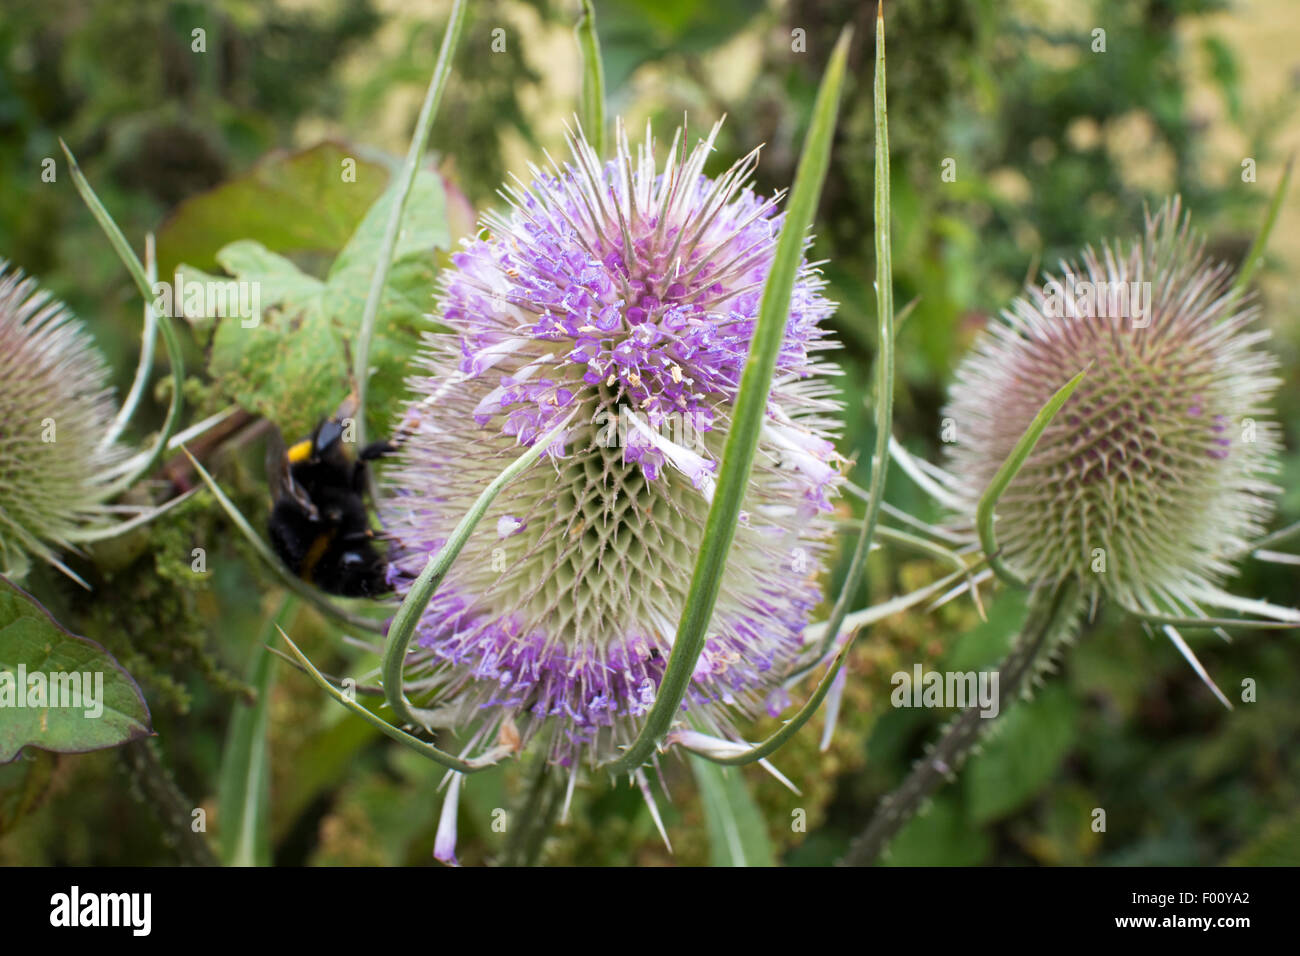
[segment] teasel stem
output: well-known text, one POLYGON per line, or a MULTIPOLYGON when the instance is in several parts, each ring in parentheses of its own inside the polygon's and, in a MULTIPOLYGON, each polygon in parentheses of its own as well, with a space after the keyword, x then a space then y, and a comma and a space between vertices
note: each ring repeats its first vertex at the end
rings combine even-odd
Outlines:
MULTIPOLYGON (((357 335, 352 375, 357 393, 356 430, 357 447, 364 447, 367 435, 366 420, 369 385, 371 344, 391 266, 401 230, 402 219, 408 197, 421 163, 451 68, 451 61, 461 35, 467 4, 462 0, 455 0, 449 19, 432 76, 416 124, 416 128, 405 160, 393 184, 394 198, 379 250, 376 270, 372 278, 357 335)), ((370 490, 373 498, 376 489, 371 475, 370 490)))
POLYGON ((133 785, 133 792, 138 802, 149 808, 153 820, 160 828, 164 842, 176 852, 182 866, 219 867, 222 863, 203 834, 193 830, 191 814, 196 802, 181 791, 164 763, 156 739, 145 738, 128 743, 119 750, 122 763, 133 785))
POLYGON ((502 866, 533 866, 537 864, 547 837, 551 831, 564 799, 565 791, 563 775, 555 770, 543 756, 539 756, 535 761, 527 792, 512 813, 509 828, 510 835, 502 860, 502 866))
MULTIPOLYGON (((840 865, 865 866, 874 863, 891 840, 918 809, 947 779, 951 779, 995 720, 981 716, 981 707, 977 703, 965 710, 947 726, 938 742, 913 768, 901 785, 882 799, 868 826, 852 843, 840 865)), ((1048 659, 1063 631, 1071 626, 1079 608, 1079 586, 1073 578, 1067 578, 1053 585, 1040 585, 1031 592, 1027 617, 1020 633, 999 667, 999 715, 1011 706, 1048 659)))

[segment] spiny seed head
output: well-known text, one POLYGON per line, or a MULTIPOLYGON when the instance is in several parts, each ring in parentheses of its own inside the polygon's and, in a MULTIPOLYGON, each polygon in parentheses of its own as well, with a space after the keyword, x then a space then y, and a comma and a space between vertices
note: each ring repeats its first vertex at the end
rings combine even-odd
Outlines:
MULTIPOLYGON (((714 136, 688 154, 674 146, 666 169, 657 173, 649 134, 634 158, 623 136, 616 160, 602 165, 583 139, 571 136, 572 161, 507 190, 509 210, 486 217, 479 238, 465 242, 444 277, 436 317, 452 331, 429 336, 402 431, 409 435, 390 474, 381 512, 392 546, 394 584, 403 593, 488 483, 527 446, 572 414, 572 423, 542 461, 502 493, 440 587, 417 630, 422 656, 413 676, 450 710, 452 723, 486 715, 483 741, 512 721, 526 740, 553 718, 547 757, 559 763, 606 760, 635 735, 634 720, 653 703, 682 613, 780 224, 776 198, 757 197, 746 185, 755 154, 714 180, 702 173, 714 136)), ((826 514, 841 477, 832 443, 838 406, 811 353, 822 345, 819 323, 833 311, 816 273, 805 264, 798 276, 756 460, 714 616, 686 705, 714 729, 726 729, 727 712, 779 707, 781 680, 802 648, 801 631, 820 596, 817 581, 831 528, 826 514)))
POLYGON ((67 535, 98 517, 107 472, 123 458, 120 446, 102 443, 114 415, 107 368, 82 324, 60 303, 38 288, 37 283, 0 259, 0 573, 21 578, 32 554, 49 560, 54 548, 67 547, 67 535))
POLYGON ((1092 594, 1107 593, 1131 609, 1183 613, 1189 596, 1216 583, 1270 515, 1275 488, 1261 477, 1276 468, 1278 437, 1267 406, 1276 385, 1275 361, 1261 346, 1268 333, 1249 328, 1255 312, 1230 293, 1233 275, 1225 265, 1208 263, 1175 198, 1148 220, 1145 236, 1084 253, 1081 266, 1067 264, 1041 288, 1029 288, 978 340, 958 371, 946 413, 957 427, 948 458, 970 512, 1041 406, 1089 362, 1092 368, 1044 432, 1036 448, 997 505, 996 536, 1005 561, 1025 578, 1047 581, 1073 574, 1092 594))

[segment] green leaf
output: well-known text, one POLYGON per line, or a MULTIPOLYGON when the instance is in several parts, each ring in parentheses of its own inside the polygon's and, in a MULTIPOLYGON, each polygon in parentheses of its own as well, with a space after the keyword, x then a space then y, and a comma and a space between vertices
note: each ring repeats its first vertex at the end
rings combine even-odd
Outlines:
MULTIPOLYGON (((301 271, 293 262, 251 239, 230 243, 217 254, 219 264, 239 280, 258 284, 262 317, 254 328, 235 317, 217 320, 208 367, 227 395, 247 409, 275 421, 288 435, 306 434, 351 391, 349 349, 354 346, 371 278, 378 264, 386 221, 395 198, 391 188, 367 213, 333 263, 325 282, 301 271)), ((376 370, 368 414, 372 433, 383 433, 396 413, 403 395, 408 359, 418 344, 420 329, 429 327, 424 315, 432 308, 436 271, 433 250, 450 246, 442 179, 426 170, 417 175, 404 214, 394 264, 385 287, 370 358, 376 370)))
POLYGON ((936 798, 922 814, 912 818, 890 843, 888 852, 881 861, 884 866, 976 866, 983 862, 991 850, 991 840, 984 831, 970 826, 963 817, 959 803, 953 794, 945 794, 936 798))
MULTIPOLYGON (((874 184, 874 244, 876 263, 877 352, 875 365, 874 450, 864 512, 848 570, 827 622, 820 653, 824 656, 834 645, 865 567, 883 499, 889 460, 889 442, 892 435, 895 364, 895 340, 892 261, 892 206, 887 104, 887 77, 883 10, 878 7, 876 25, 876 52, 873 91, 873 113, 875 140, 874 184)), ((846 651, 842 651, 832 670, 841 667, 846 651)))
POLYGON ((580 115, 584 132, 597 157, 605 158, 605 87, 604 72, 595 20, 595 12, 591 0, 583 0, 582 11, 576 29, 577 40, 583 57, 583 77, 581 90, 580 115))
POLYGON ((100 644, 65 630, 35 599, 0 576, 0 763, 11 762, 25 745, 62 753, 80 753, 117 746, 153 734, 149 712, 138 685, 100 644), (42 675, 44 690, 40 697, 34 697, 33 675, 42 675))
POLYGON ((751 795, 740 768, 724 768, 692 754, 689 760, 699 788, 709 836, 711 865, 720 867, 775 866, 776 862, 763 818, 751 795))
POLYGON ((217 253, 231 242, 252 238, 267 248, 280 253, 313 253, 333 255, 350 239, 368 209, 385 190, 391 175, 384 165, 360 158, 357 149, 339 143, 327 142, 297 153, 273 153, 243 175, 180 203, 158 234, 160 275, 169 280, 178 264, 185 262, 209 271, 217 267, 217 253), (345 162, 354 161, 355 181, 344 181, 345 162))
POLYGON ((960 635, 942 660, 942 669, 948 671, 971 671, 995 667, 1008 651, 1013 638, 1020 630, 1026 619, 1028 604, 1026 592, 1018 589, 1005 589, 997 594, 996 599, 987 608, 987 619, 981 622, 960 635))
POLYGON ((323 293, 325 286, 319 279, 301 272, 291 260, 267 249, 263 244, 254 240, 239 240, 222 248, 217 257, 219 265, 228 273, 249 281, 259 282, 260 305, 264 308, 285 303, 308 303, 323 293))
POLYGON ((265 646, 275 637, 277 627, 284 627, 296 609, 296 599, 287 595, 276 615, 264 626, 262 634, 254 648, 250 682, 258 697, 252 706, 237 702, 224 747, 218 790, 221 858, 225 864, 231 866, 268 866, 271 861, 269 830, 270 804, 270 769, 268 732, 270 697, 274 683, 277 657, 265 646))
MULTIPOLYGON (((182 409, 185 377, 183 352, 174 322, 170 316, 158 315, 157 319, 171 367, 172 390, 167 414, 162 428, 149 451, 131 459, 126 472, 101 491, 102 500, 107 500, 128 489, 151 471, 161 458, 168 443, 177 430, 182 409)), ((156 274, 155 263, 146 269, 80 169, 78 163, 65 142, 60 138, 60 144, 65 154, 74 186, 134 281, 147 309, 151 309, 154 297, 150 274, 156 274)))
POLYGON ((1227 864, 1233 866, 1295 866, 1300 860, 1300 811, 1294 811, 1288 815, 1275 818, 1265 826, 1257 836, 1228 859, 1227 864))
MULTIPOLYGON (((446 248, 450 242, 446 219, 446 202, 441 177, 427 170, 419 170, 412 182, 393 251, 393 262, 412 257, 423 257, 435 248, 446 248)), ((353 299, 348 304, 349 309, 363 307, 371 277, 382 253, 386 225, 397 197, 393 189, 388 189, 371 207, 335 260, 329 271, 329 280, 332 284, 340 280, 353 299)))
POLYGON ((1230 292, 1233 301, 1243 293, 1261 262, 1269 240, 1289 188, 1295 158, 1293 154, 1289 159, 1272 197, 1263 223, 1244 259, 1241 268, 1230 292))
POLYGON ((238 318, 218 320, 212 342, 208 371, 220 384, 225 394, 248 410, 271 420, 288 434, 295 436, 309 432, 320 420, 332 414, 348 391, 346 354, 340 332, 325 316, 318 296, 304 302, 287 302, 265 311, 258 326, 246 329, 238 318))
POLYGON ((24 817, 38 809, 50 791, 50 786, 53 781, 57 758, 49 752, 34 750, 7 764, 0 764, 0 836, 13 831, 24 817))
POLYGON ((1074 743, 1078 706, 1066 690, 1058 685, 1048 685, 1032 700, 1018 703, 1007 713, 1000 715, 998 728, 985 745, 983 752, 972 760, 965 778, 969 814, 975 822, 986 823, 1011 813, 1034 796, 1054 775, 1074 743))

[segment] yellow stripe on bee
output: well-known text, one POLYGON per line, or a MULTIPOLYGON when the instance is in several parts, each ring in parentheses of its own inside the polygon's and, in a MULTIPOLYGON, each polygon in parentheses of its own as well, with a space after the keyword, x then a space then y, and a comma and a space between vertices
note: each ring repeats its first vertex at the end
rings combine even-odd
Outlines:
POLYGON ((291 464, 296 464, 304 462, 310 458, 312 451, 312 442, 309 438, 297 443, 287 450, 287 458, 291 464))
POLYGON ((328 549, 333 539, 333 533, 323 533, 315 538, 304 557, 301 568, 300 577, 305 580, 309 581, 313 580, 317 565, 328 549))

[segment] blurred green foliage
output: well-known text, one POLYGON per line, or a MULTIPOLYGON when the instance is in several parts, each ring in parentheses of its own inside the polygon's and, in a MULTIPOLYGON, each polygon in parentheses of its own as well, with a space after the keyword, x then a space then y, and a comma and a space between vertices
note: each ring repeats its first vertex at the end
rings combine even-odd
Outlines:
MULTIPOLYGON (((126 389, 139 348, 140 307, 128 280, 64 175, 42 183, 42 164, 64 136, 129 238, 157 231, 164 275, 177 263, 236 272, 271 262, 303 283, 335 283, 328 266, 358 228, 411 128, 444 24, 361 0, 116 4, 47 0, 8 7, 0 24, 0 248, 86 318, 126 389), (363 170, 353 191, 318 188, 302 169, 276 177, 304 155, 327 171, 351 155, 363 170), (206 53, 194 53, 194 29, 203 29, 206 53)), ((1042 7, 985 0, 896 0, 887 8, 897 302, 920 299, 901 331, 897 432, 915 452, 937 460, 939 415, 949 374, 977 329, 1015 293, 1031 270, 1109 236, 1135 233, 1145 205, 1179 191, 1218 255, 1237 260, 1261 217, 1267 188, 1210 170, 1209 132, 1191 107, 1191 83, 1208 82, 1262 171, 1280 163, 1274 140, 1294 103, 1259 103, 1243 89, 1236 51, 1212 35, 1190 50, 1189 28, 1224 4, 1207 0, 1078 3, 1063 27, 1042 7), (1106 53, 1092 53, 1093 23, 1106 28, 1106 53), (1194 51, 1208 75, 1190 74, 1194 51)), ((1196 652, 1227 693, 1253 679, 1259 700, 1224 712, 1171 646, 1103 609, 1032 702, 1015 709, 961 777, 897 838, 890 864, 1247 864, 1300 862, 1300 658, 1288 633, 1244 632, 1231 644, 1202 637, 1196 652), (1096 809, 1106 811, 1106 832, 1093 831, 1096 809)), ((160 737, 116 751, 74 757, 35 753, 0 769, 0 864, 210 862, 211 846, 188 825, 198 807, 220 828, 216 791, 225 730, 253 692, 242 680, 275 600, 246 549, 202 494, 147 529, 95 550, 91 596, 47 571, 28 584, 70 630, 99 640, 141 682, 160 737), (193 573, 193 548, 206 549, 208 571, 193 573)), ((866 399, 873 355, 871 66, 874 6, 851 0, 794 0, 776 7, 750 0, 600 0, 597 11, 612 111, 641 111, 665 138, 686 112, 693 130, 727 112, 716 167, 765 142, 759 188, 788 186, 823 61, 842 23, 856 23, 852 73, 813 248, 837 300, 846 407, 845 453, 866 459, 873 439, 866 399), (740 96, 719 69, 738 48, 758 61, 740 96)), ((778 859, 805 866, 832 863, 943 723, 945 715, 889 707, 889 674, 917 663, 971 670, 996 661, 1024 611, 1016 595, 998 595, 982 624, 969 601, 889 620, 857 645, 836 742, 824 754, 811 727, 773 761, 804 791, 797 797, 756 768, 709 777, 703 802, 687 762, 666 759, 662 776, 674 802, 660 801, 676 855, 665 852, 636 789, 585 784, 541 859, 554 864, 706 863, 719 857, 702 806, 745 779, 778 859)), ((277 863, 429 864, 442 774, 327 703, 303 676, 283 666, 270 699, 272 860, 277 863)), ((556 146, 575 103, 561 103, 528 47, 571 30, 577 3, 475 2, 432 139, 450 205, 490 206, 514 156, 556 146), (492 29, 507 26, 508 54, 487 55, 492 29)), ((260 406, 244 386, 263 377, 295 385, 272 348, 190 387, 193 420, 235 399, 298 430, 322 411, 285 393, 260 406)), ((494 813, 521 800, 530 765, 476 775, 462 798, 460 860, 480 864, 504 852, 494 813)), ((246 513, 258 520, 267 509, 257 442, 246 428, 208 459, 246 513)), ((936 566, 889 551, 873 555, 857 605, 931 581, 936 566)), ((1300 517, 1300 381, 1291 373, 1277 402, 1288 449, 1281 520, 1300 517)), ((305 610, 289 630, 326 673, 348 673, 364 655, 305 610)), ((1233 590, 1293 605, 1294 570, 1251 563, 1233 590)), ((1300 323, 1263 304, 1288 373, 1300 352, 1300 323)), ((430 288, 447 236, 412 246, 413 290, 430 288)), ((888 500, 926 520, 940 517, 921 491, 893 473, 888 500)), ((200 332, 190 343, 196 370, 221 350, 200 332)), ((408 332, 427 302, 394 303, 408 332)), ((365 289, 364 267, 348 286, 359 303, 365 289)))

